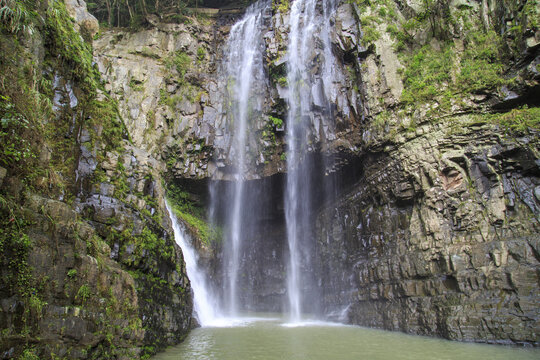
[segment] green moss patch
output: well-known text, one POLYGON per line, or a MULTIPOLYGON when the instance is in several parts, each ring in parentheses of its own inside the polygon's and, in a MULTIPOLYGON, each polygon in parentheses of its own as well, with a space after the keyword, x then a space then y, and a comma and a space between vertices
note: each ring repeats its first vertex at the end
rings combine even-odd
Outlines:
POLYGON ((183 220, 186 225, 193 234, 196 235, 201 242, 207 245, 211 245, 219 241, 222 236, 220 229, 210 225, 206 217, 206 210, 198 201, 194 200, 192 195, 178 186, 170 183, 167 190, 167 196, 175 214, 179 219, 183 220))

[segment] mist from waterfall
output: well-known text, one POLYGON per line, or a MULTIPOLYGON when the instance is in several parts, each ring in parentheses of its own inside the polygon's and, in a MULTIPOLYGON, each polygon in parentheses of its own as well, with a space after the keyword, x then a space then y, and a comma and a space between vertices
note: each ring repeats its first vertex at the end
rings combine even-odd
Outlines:
MULTIPOLYGON (((287 236, 289 247, 289 260, 287 278, 287 290, 291 323, 300 321, 303 310, 303 288, 307 287, 316 288, 310 259, 313 246, 312 224, 314 219, 313 208, 313 196, 325 196, 324 178, 322 188, 315 188, 311 176, 316 165, 309 153, 313 151, 312 145, 315 139, 311 139, 309 135, 320 133, 321 128, 328 134, 332 129, 333 122, 329 100, 332 96, 332 72, 334 61, 330 40, 330 15, 334 8, 333 2, 325 0, 321 2, 314 0, 298 0, 291 3, 289 40, 287 61, 288 71, 287 79, 289 88, 287 100, 289 108, 287 122, 287 177, 285 197, 285 208, 287 236), (322 111, 317 116, 311 107, 312 102, 318 104, 322 111)), ((310 298, 312 311, 318 307, 314 296, 310 298)))

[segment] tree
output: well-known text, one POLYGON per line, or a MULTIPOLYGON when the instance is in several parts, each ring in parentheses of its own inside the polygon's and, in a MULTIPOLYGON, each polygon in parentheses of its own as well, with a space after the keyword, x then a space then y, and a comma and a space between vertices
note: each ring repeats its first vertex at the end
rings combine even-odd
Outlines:
POLYGON ((142 25, 149 14, 155 14, 160 16, 166 13, 182 14, 187 7, 193 6, 197 7, 203 2, 199 0, 90 0, 87 5, 89 10, 100 22, 108 24, 108 26, 116 26, 120 27, 133 26, 142 25))

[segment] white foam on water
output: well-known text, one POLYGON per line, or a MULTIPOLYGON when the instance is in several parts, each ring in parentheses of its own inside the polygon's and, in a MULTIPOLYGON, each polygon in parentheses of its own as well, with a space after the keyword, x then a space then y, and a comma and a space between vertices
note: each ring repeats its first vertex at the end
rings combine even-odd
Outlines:
POLYGON ((214 319, 210 322, 205 324, 205 327, 217 327, 221 328, 240 327, 245 327, 257 322, 267 322, 278 321, 280 318, 258 317, 219 317, 214 319))
POLYGON ((289 322, 281 324, 282 327, 292 328, 305 327, 346 327, 351 326, 345 324, 334 322, 330 322, 318 320, 305 320, 307 321, 289 322))

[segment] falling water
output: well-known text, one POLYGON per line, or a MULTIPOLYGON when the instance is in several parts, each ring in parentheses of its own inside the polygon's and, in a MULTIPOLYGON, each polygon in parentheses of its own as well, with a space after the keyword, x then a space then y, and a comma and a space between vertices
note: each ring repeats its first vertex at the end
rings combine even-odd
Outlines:
POLYGON ((254 105, 254 98, 251 93, 254 81, 260 81, 264 78, 263 59, 263 52, 264 46, 261 32, 264 9, 268 7, 268 1, 259 1, 247 9, 245 16, 232 27, 225 52, 227 56, 225 61, 226 91, 228 98, 228 119, 233 137, 229 157, 232 161, 233 174, 232 178, 233 182, 231 211, 227 221, 226 242, 230 244, 227 254, 228 277, 227 291, 228 305, 230 316, 236 316, 238 311, 238 276, 241 259, 243 218, 242 211, 244 205, 246 176, 249 162, 246 158, 248 150, 248 131, 254 105))
POLYGON ((289 108, 287 130, 287 178, 285 200, 287 235, 289 247, 289 262, 287 286, 290 310, 290 321, 298 322, 302 313, 302 288, 310 279, 301 271, 302 265, 309 269, 309 256, 303 256, 302 252, 310 252, 310 230, 312 218, 312 204, 313 196, 321 196, 315 193, 310 178, 314 168, 313 160, 308 156, 310 140, 309 135, 318 134, 321 126, 328 130, 331 122, 329 100, 332 88, 331 83, 333 56, 331 52, 329 35, 330 27, 330 12, 333 8, 333 3, 329 1, 322 1, 322 16, 315 0, 297 0, 291 5, 288 53, 288 74, 287 78, 289 86, 288 99, 289 108), (316 118, 310 106, 314 102, 323 108, 323 114, 316 118), (312 71, 322 62, 322 69, 312 71), (316 50, 322 46, 322 51, 317 54, 316 50))
POLYGON ((193 290, 195 315, 201 326, 206 326, 214 324, 219 315, 217 312, 218 307, 213 299, 215 299, 207 283, 204 271, 198 266, 198 254, 191 244, 188 237, 183 228, 178 221, 168 202, 167 201, 166 205, 173 227, 175 240, 181 248, 186 266, 186 270, 193 290))

